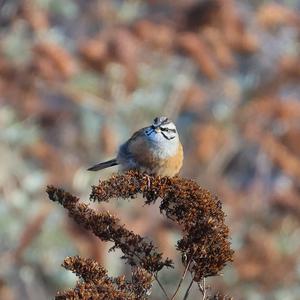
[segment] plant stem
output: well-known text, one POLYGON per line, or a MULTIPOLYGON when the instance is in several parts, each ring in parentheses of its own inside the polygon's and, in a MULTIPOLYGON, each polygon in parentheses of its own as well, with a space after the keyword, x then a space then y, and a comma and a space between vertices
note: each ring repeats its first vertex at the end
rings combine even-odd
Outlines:
POLYGON ((188 298, 189 292, 191 288, 194 281, 193 282, 193 277, 192 279, 184 296, 183 300, 186 300, 188 298))
POLYGON ((154 278, 155 278, 157 282, 164 294, 167 299, 170 300, 169 296, 168 295, 163 286, 159 280, 156 273, 155 275, 154 273, 154 278))
POLYGON ((198 285, 199 289, 202 294, 203 295, 202 300, 205 300, 206 298, 206 286, 205 277, 203 277, 202 282, 202 286, 201 283, 198 283, 198 285))
POLYGON ((191 262, 192 260, 192 256, 191 258, 186 266, 182 276, 179 282, 175 292, 172 297, 171 300, 173 300, 177 294, 182 283, 185 278, 186 275, 191 262))
MULTIPOLYGON (((163 286, 159 280, 157 276, 158 275, 154 273, 153 275, 155 279, 160 287, 166 298, 166 299, 170 300, 169 296, 168 295, 163 286)), ((142 261, 141 257, 136 253, 135 252, 131 252, 132 256, 136 256, 140 262, 141 261, 142 261)))

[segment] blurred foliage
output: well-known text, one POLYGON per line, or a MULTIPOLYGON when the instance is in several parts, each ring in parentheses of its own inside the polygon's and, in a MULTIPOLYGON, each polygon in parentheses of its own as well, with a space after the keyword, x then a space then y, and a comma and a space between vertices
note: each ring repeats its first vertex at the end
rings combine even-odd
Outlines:
MULTIPOLYGON (((93 258, 109 268, 110 275, 123 274, 124 270, 117 261, 118 254, 105 255, 108 245, 101 243, 71 222, 64 214, 46 201, 45 188, 47 184, 61 185, 86 199, 90 185, 97 182, 98 177, 105 178, 115 169, 91 175, 85 171, 90 164, 113 156, 119 144, 128 138, 133 131, 149 123, 157 115, 165 114, 177 122, 185 152, 184 168, 181 175, 192 178, 222 197, 235 251, 235 262, 211 285, 239 299, 298 299, 300 276, 299 268, 300 162, 300 64, 299 47, 300 9, 298 0, 262 1, 207 0, 203 1, 105 0, 98 1, 18 0, 0 1, 0 141, 1 168, 0 173, 0 299, 49 299, 56 291, 73 285, 75 278, 58 267, 65 257, 76 254, 93 258)), ((156 207, 146 208, 136 203, 116 203, 108 208, 137 233, 154 239, 160 250, 175 261, 178 256, 172 248, 178 231, 159 217, 156 207)), ((176 284, 178 273, 162 279, 171 287, 176 284)))

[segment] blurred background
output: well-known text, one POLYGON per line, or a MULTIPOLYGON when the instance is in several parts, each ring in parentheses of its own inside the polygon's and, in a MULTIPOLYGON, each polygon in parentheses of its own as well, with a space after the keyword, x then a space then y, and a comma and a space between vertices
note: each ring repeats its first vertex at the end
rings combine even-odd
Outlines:
MULTIPOLYGON (((224 205, 235 251, 235 261, 224 269, 223 275, 208 280, 212 290, 218 290, 239 299, 300 299, 300 293, 300 61, 300 0, 263 1, 259 0, 168 0, 76 0, 1 0, 0 5, 0 280, 0 299, 14 300, 25 299, 51 299, 57 290, 75 286, 75 276, 59 266, 66 256, 78 254, 96 259, 107 268, 112 276, 130 272, 119 259, 120 253, 106 253, 111 245, 102 243, 72 222, 62 208, 50 202, 45 193, 46 184, 52 184, 63 187, 84 200, 88 199, 91 185, 110 176, 116 167, 95 173, 86 172, 86 168, 99 161, 114 157, 119 144, 125 141, 134 131, 152 122, 154 116, 167 115, 176 122, 184 146, 185 158, 181 176, 191 178, 220 197, 224 205)), ((180 233, 158 213, 158 206, 144 207, 140 199, 129 201, 113 201, 104 207, 119 216, 122 222, 137 233, 152 238, 164 254, 175 261, 177 270, 163 272, 162 279, 168 290, 173 291, 182 270, 174 245, 180 233)), ((162 298, 158 288, 154 288, 153 299, 162 298)))

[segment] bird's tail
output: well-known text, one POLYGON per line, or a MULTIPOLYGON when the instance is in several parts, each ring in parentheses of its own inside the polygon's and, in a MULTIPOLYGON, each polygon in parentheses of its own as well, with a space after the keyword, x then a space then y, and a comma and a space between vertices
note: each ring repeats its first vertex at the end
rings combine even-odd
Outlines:
POLYGON ((111 160, 99 163, 87 169, 89 171, 96 171, 111 167, 117 165, 118 165, 118 163, 116 159, 113 159, 111 160))

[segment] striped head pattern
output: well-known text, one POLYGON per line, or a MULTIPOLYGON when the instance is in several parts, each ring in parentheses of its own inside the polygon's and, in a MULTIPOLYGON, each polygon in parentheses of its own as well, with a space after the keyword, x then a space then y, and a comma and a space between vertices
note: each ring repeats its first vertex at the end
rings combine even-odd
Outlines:
POLYGON ((166 117, 162 116, 163 117, 156 117, 154 120, 152 125, 147 128, 145 132, 148 137, 153 140, 158 141, 170 141, 177 138, 178 140, 178 135, 175 124, 170 120, 166 117))

